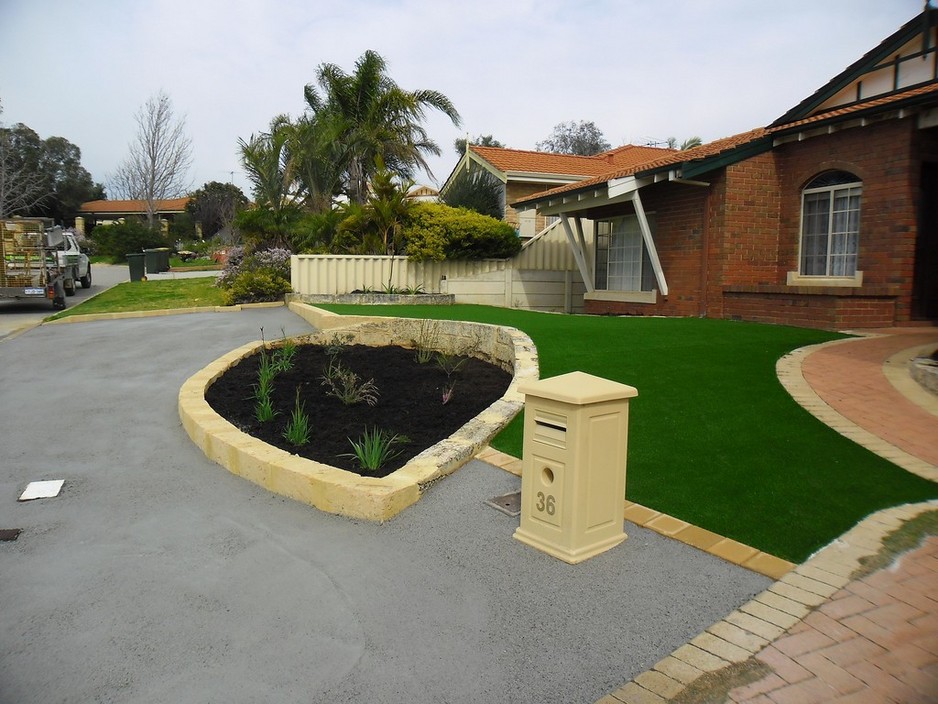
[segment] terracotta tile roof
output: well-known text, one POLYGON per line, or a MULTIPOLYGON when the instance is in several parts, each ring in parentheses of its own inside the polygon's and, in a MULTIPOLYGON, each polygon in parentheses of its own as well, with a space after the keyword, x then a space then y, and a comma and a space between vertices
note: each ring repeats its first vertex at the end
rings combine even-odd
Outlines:
POLYGON ((654 160, 648 160, 613 170, 608 170, 599 176, 558 187, 518 201, 518 203, 543 199, 544 197, 601 184, 611 180, 653 171, 674 165, 715 156, 732 150, 766 136, 767 132, 764 128, 758 128, 748 132, 721 139, 683 151, 669 150, 666 155, 654 160))
MULTIPOLYGON (((101 213, 116 214, 120 213, 131 214, 141 214, 146 212, 145 200, 96 200, 83 203, 80 208, 80 212, 91 213, 101 213)), ((158 212, 183 212, 190 198, 184 197, 182 198, 160 200, 156 202, 158 212)))
POLYGON ((920 100, 924 97, 938 93, 938 82, 925 85, 881 97, 876 97, 847 106, 838 108, 803 119, 769 128, 759 128, 721 139, 684 151, 673 151, 658 159, 608 171, 592 178, 557 187, 518 201, 513 205, 541 200, 562 193, 592 187, 615 179, 658 171, 668 167, 718 156, 755 142, 760 139, 808 125, 833 120, 854 114, 888 107, 901 102, 920 100))
POLYGON ((597 176, 614 168, 624 168, 660 157, 662 153, 669 153, 674 150, 634 145, 627 145, 593 156, 583 156, 471 145, 470 149, 502 172, 519 172, 570 176, 577 177, 597 176))
POLYGON ((880 97, 876 97, 821 113, 799 120, 770 127, 769 132, 774 133, 782 132, 808 124, 829 120, 859 112, 888 106, 898 102, 912 100, 938 92, 938 83, 932 83, 880 97))

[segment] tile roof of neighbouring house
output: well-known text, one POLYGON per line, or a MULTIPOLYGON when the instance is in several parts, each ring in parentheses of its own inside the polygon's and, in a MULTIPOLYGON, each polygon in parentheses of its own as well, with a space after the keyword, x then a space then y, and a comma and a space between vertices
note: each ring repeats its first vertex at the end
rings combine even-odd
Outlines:
MULTIPOLYGON (((142 214, 146 212, 146 202, 142 200, 96 200, 83 203, 80 207, 80 212, 89 213, 106 213, 142 214)), ((180 198, 160 200, 156 201, 156 212, 183 212, 190 199, 188 196, 180 198)))
POLYGON ((616 179, 657 170, 695 160, 707 158, 731 151, 739 147, 756 141, 766 136, 767 132, 764 128, 758 128, 748 132, 721 139, 689 149, 681 151, 673 150, 660 158, 646 161, 612 170, 608 170, 598 176, 554 188, 517 201, 519 203, 538 200, 557 194, 598 185, 616 179))
POLYGON ((596 176, 609 171, 612 168, 622 168, 650 161, 674 150, 646 146, 626 145, 592 156, 584 156, 471 145, 469 149, 501 171, 561 175, 580 177, 596 176))
POLYGON ((807 126, 861 117, 865 114, 932 100, 938 92, 938 83, 931 83, 881 97, 875 97, 795 121, 766 128, 762 127, 711 142, 688 150, 671 152, 661 158, 614 170, 609 170, 598 176, 557 187, 519 200, 515 204, 528 203, 552 197, 558 194, 589 188, 615 179, 642 175, 694 162, 701 162, 751 146, 780 134, 807 126))

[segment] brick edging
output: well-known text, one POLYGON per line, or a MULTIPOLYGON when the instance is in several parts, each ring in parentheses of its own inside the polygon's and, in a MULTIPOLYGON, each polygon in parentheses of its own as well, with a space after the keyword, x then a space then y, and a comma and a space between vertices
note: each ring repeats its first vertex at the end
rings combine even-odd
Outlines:
POLYGON ((661 660, 649 670, 638 675, 616 691, 598 700, 597 704, 637 704, 664 702, 674 698, 703 676, 748 660, 780 637, 852 581, 852 576, 864 558, 878 553, 886 537, 908 521, 925 512, 938 509, 938 500, 880 510, 869 516, 742 606, 661 660))
POLYGON ((805 379, 802 370, 802 365, 806 357, 815 351, 831 346, 849 343, 866 338, 847 338, 799 348, 781 357, 776 364, 776 373, 779 381, 796 402, 816 418, 842 435, 907 471, 932 481, 938 482, 938 468, 923 460, 891 444, 874 434, 864 429, 838 412, 820 397, 805 379))

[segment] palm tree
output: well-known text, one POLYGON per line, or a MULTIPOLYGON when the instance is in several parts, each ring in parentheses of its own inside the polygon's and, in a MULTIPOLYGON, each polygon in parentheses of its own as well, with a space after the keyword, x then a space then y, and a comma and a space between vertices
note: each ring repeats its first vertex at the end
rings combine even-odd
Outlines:
POLYGON ((293 163, 289 156, 288 145, 293 129, 287 116, 279 116, 272 121, 269 132, 251 136, 248 141, 239 138, 239 145, 242 163, 253 186, 253 193, 256 204, 270 214, 271 223, 278 234, 285 232, 287 224, 297 212, 297 205, 293 196, 293 163))
POLYGON ((334 64, 321 64, 317 72, 317 81, 321 94, 312 83, 305 87, 305 99, 315 119, 327 119, 335 126, 338 143, 343 147, 342 162, 346 190, 351 200, 363 205, 367 198, 369 181, 375 172, 376 159, 380 158, 388 169, 404 179, 412 179, 419 167, 431 173, 424 157, 429 154, 440 155, 440 149, 421 125, 428 108, 444 112, 458 127, 460 117, 449 99, 439 91, 427 90, 408 91, 399 87, 386 73, 386 61, 376 52, 368 50, 358 59, 354 73, 350 75, 334 64))
POLYGON ((341 192, 345 147, 338 141, 339 127, 337 122, 328 116, 304 115, 289 126, 286 148, 290 174, 294 180, 295 195, 298 205, 317 213, 324 213, 331 210, 334 198, 341 192))

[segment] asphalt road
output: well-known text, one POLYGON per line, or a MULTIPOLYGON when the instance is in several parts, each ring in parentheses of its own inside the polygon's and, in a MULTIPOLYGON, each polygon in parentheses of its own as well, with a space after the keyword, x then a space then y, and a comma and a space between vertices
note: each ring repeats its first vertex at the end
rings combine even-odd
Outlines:
POLYGON ((476 460, 431 488, 420 502, 383 526, 334 516, 267 492, 212 463, 189 441, 177 418, 176 397, 182 381, 213 359, 259 336, 262 325, 269 336, 308 332, 306 323, 281 308, 37 327, 0 343, 0 377, 4 414, 0 471, 0 529, 22 529, 17 541, 0 543, 0 703, 91 702, 467 702, 593 702, 639 673, 769 585, 771 580, 627 523, 628 541, 578 566, 567 565, 511 538, 519 521, 484 505, 483 501, 519 488, 520 479, 476 460), (58 498, 21 503, 16 500, 29 481, 64 478, 64 489, 58 498))
MULTIPOLYGON (((30 300, 0 299, 0 339, 36 324, 55 313, 50 300, 30 300)), ((71 307, 119 283, 129 280, 129 268, 125 265, 92 264, 92 286, 87 289, 77 286, 75 295, 66 298, 67 305, 71 307)))

